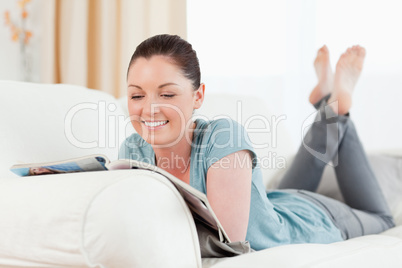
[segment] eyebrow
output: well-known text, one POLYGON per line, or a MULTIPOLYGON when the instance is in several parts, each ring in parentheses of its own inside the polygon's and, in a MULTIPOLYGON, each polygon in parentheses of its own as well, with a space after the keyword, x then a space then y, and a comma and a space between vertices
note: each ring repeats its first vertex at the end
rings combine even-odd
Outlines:
MULTIPOLYGON (((171 83, 166 83, 159 86, 158 87, 159 89, 164 87, 167 86, 173 85, 178 86, 179 86, 178 84, 174 83, 169 82, 171 83)), ((131 84, 127 86, 130 87, 135 87, 141 90, 144 90, 139 86, 134 84, 131 84)))

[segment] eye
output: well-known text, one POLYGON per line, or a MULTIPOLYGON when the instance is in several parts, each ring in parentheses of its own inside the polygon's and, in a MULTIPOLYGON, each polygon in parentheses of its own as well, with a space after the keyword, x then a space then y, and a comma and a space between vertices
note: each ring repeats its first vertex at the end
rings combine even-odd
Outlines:
POLYGON ((172 98, 176 95, 172 94, 162 94, 161 96, 164 98, 172 98))
POLYGON ((135 95, 130 97, 132 98, 131 99, 135 100, 139 100, 143 98, 143 96, 141 95, 135 95))

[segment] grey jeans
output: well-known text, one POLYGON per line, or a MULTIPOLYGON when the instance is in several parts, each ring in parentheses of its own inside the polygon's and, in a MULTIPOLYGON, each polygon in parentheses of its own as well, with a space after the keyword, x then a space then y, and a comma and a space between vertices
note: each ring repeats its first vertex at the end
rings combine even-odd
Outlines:
POLYGON ((309 200, 323 209, 339 229, 344 239, 348 239, 359 236, 379 233, 395 226, 390 210, 367 158, 353 123, 348 115, 337 115, 327 104, 328 96, 315 105, 318 112, 314 122, 306 134, 293 162, 279 184, 278 188, 297 195, 309 200), (315 193, 320 182, 325 165, 333 163, 338 183, 346 204, 319 194, 315 193))

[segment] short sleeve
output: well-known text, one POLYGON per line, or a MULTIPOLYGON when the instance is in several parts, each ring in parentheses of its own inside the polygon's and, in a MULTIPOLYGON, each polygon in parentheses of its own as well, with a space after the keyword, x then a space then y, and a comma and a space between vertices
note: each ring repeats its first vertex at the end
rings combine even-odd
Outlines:
MULTIPOLYGON (((252 162, 252 168, 255 168, 257 161, 256 155, 251 142, 246 131, 242 125, 231 119, 226 118, 213 121, 208 127, 206 131, 209 132, 204 137, 204 142, 202 143, 206 145, 205 151, 206 169, 208 169, 213 164, 224 157, 236 152, 244 150, 248 150, 251 154, 252 162)), ((240 156, 235 159, 237 165, 246 165, 247 158, 242 159, 240 156)))

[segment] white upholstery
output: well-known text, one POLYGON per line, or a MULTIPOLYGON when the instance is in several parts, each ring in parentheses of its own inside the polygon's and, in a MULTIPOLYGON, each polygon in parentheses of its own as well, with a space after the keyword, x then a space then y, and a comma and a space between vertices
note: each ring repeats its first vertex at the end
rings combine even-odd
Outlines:
POLYGON ((148 171, 120 170, 122 171, 95 172, 5 179, 0 179, 0 216, 0 267, 61 267, 141 267, 200 267, 199 247, 197 243, 197 235, 193 220, 185 203, 173 185, 162 176, 148 171))
MULTIPOLYGON (((375 268, 382 267, 401 267, 402 261, 402 255, 400 254, 402 247, 402 242, 401 237, 397 238, 392 236, 379 235, 361 237, 342 242, 327 244, 304 244, 288 245, 265 250, 233 258, 228 258, 212 266, 214 268, 235 268, 246 267, 250 268, 257 267, 307 267, 311 268, 346 267, 371 267, 375 268)), ((399 226, 398 231, 402 233, 402 226, 399 226)), ((204 268, 208 267, 206 262, 204 268)))
POLYGON ((86 212, 83 228, 82 250, 92 264, 100 263, 107 267, 199 267, 200 263, 199 246, 197 242, 197 234, 191 214, 186 204, 179 193, 171 183, 161 175, 147 171, 113 171, 113 177, 118 178, 118 182, 107 186, 99 192, 91 203, 86 212))
MULTIPOLYGON (((112 171, 79 173, 18 178, 9 172, 9 167, 14 163, 58 160, 101 152, 112 159, 116 159, 119 145, 123 138, 133 132, 127 118, 124 100, 117 100, 105 93, 69 85, 49 85, 4 81, 0 81, 0 90, 3 95, 0 101, 0 267, 99 267, 106 268, 159 267, 268 267, 402 267, 402 227, 398 226, 381 234, 325 245, 311 244, 291 245, 269 249, 233 258, 201 260, 197 236, 191 214, 175 188, 161 176, 144 171, 112 171), (70 126, 73 140, 66 130, 70 126)), ((268 135, 269 146, 257 150, 261 157, 267 156, 271 150, 277 154, 272 159, 282 157, 290 164, 296 146, 288 143, 288 133, 281 123, 277 123, 263 102, 255 98, 245 96, 207 95, 204 106, 197 114, 212 118, 216 116, 229 116, 245 124, 250 121, 249 129, 259 129, 266 132, 250 134, 255 144, 262 144, 268 135), (238 98, 241 99, 242 110, 238 109, 238 98), (264 117, 254 117, 255 113, 264 117)), ((381 175, 379 180, 398 223, 402 225, 402 187, 402 160, 396 156, 389 158, 373 156, 370 160, 376 173, 381 175)), ((272 163, 263 170, 266 185, 273 187, 284 170, 282 166, 272 163)), ((329 169, 320 188, 322 192, 340 198, 329 169)))
POLYGON ((284 115, 273 113, 260 98, 252 96, 230 95, 218 94, 206 94, 204 104, 195 114, 199 117, 204 118, 209 120, 221 117, 230 117, 243 125, 247 130, 253 146, 258 156, 264 179, 264 184, 268 186, 270 179, 285 169, 288 165, 289 156, 294 153, 294 148, 284 122, 286 118, 284 115))
POLYGON ((0 81, 0 91, 3 95, 0 99, 0 114, 1 118, 0 147, 2 151, 0 155, 0 176, 6 176, 11 174, 8 169, 12 164, 23 163, 53 161, 99 153, 105 154, 111 159, 117 159, 118 148, 123 138, 133 131, 130 122, 124 122, 126 117, 119 103, 111 95, 95 90, 91 90, 78 86, 59 84, 40 84, 9 81, 0 81))

